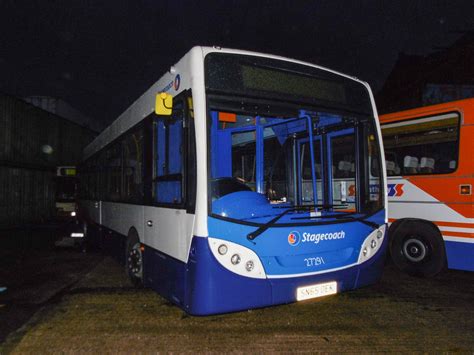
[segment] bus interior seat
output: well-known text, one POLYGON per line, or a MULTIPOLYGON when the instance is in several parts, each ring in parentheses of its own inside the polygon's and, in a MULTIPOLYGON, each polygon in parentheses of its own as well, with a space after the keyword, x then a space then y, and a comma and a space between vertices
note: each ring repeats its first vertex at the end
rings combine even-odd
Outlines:
POLYGON ((404 173, 412 174, 416 174, 418 171, 417 172, 418 166, 418 157, 406 156, 404 158, 404 173))
POLYGON ((420 172, 425 173, 433 173, 435 164, 435 160, 433 158, 427 157, 422 157, 420 161, 419 170, 420 172))
POLYGON ((338 175, 344 177, 349 177, 352 165, 351 162, 342 160, 344 161, 339 161, 338 166, 338 175))
POLYGON ((396 165, 395 162, 387 160, 386 162, 386 166, 387 174, 390 175, 395 175, 395 169, 396 165))

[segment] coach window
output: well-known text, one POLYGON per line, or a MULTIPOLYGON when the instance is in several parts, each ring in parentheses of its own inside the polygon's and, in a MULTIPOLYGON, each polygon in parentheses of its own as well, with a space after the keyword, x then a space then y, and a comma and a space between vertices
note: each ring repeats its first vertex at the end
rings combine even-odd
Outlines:
POLYGON ((457 168, 458 162, 459 120, 460 122, 459 114, 455 113, 446 113, 446 114, 393 123, 386 124, 382 126, 382 131, 384 142, 387 171, 387 175, 391 176, 402 175, 443 174, 454 172, 457 168))
POLYGON ((116 143, 107 148, 105 152, 105 163, 106 161, 105 170, 106 184, 105 188, 106 194, 106 200, 115 201, 120 200, 121 194, 121 177, 122 173, 121 156, 121 145, 116 143))
POLYGON ((141 203, 143 199, 143 128, 140 127, 125 136, 123 143, 123 184, 122 199, 127 202, 136 203, 141 203))
POLYGON ((176 99, 175 98, 172 117, 160 117, 155 121, 154 130, 155 152, 155 175, 153 193, 155 202, 159 204, 170 204, 177 205, 183 203, 183 170, 184 166, 183 162, 184 146, 183 134, 184 102, 176 99))

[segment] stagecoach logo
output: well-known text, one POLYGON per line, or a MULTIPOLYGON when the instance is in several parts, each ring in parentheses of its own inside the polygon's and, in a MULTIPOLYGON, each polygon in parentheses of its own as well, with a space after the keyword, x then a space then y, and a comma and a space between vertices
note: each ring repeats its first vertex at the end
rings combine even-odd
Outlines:
POLYGON ((301 239, 300 235, 298 232, 294 231, 292 232, 290 232, 288 236, 288 242, 291 246, 295 246, 298 245, 301 239))
POLYGON ((288 236, 288 243, 292 246, 297 246, 300 242, 305 243, 309 243, 307 242, 318 244, 323 241, 327 241, 341 239, 345 239, 345 232, 342 230, 337 232, 323 233, 312 233, 304 232, 301 237, 299 233, 295 231, 291 232, 288 236))
POLYGON ((172 88, 176 91, 179 89, 181 80, 179 73, 178 75, 176 75, 175 79, 168 83, 161 91, 166 92, 170 90, 172 88))
POLYGON ((174 80, 174 89, 176 92, 179 88, 180 84, 180 76, 179 74, 177 75, 176 76, 174 80))

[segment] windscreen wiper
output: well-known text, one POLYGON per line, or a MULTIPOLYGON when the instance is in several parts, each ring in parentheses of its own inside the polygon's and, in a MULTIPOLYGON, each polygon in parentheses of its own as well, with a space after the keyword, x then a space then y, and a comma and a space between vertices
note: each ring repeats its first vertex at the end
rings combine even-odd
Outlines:
POLYGON ((275 224, 279 219, 290 212, 292 212, 300 210, 307 210, 313 208, 314 208, 314 206, 308 205, 300 205, 289 209, 279 214, 275 217, 263 225, 253 232, 252 232, 247 235, 247 239, 251 241, 252 241, 258 236, 264 232, 269 228, 275 224))

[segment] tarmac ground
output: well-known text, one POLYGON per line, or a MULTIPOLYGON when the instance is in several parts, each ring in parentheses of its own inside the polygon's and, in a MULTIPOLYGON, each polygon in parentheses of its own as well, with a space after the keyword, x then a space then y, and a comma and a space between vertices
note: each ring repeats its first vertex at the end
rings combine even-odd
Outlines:
POLYGON ((216 316, 202 317, 191 317, 151 290, 133 288, 126 278, 122 267, 113 260, 96 251, 84 253, 78 248, 53 246, 58 237, 54 228, 29 229, 13 243, 5 242, 12 239, 0 233, 0 287, 7 287, 0 294, 0 353, 102 352, 295 352, 474 352, 474 273, 447 270, 432 279, 420 279, 399 273, 391 263, 387 264, 381 281, 373 286, 333 296, 291 304, 216 316))

